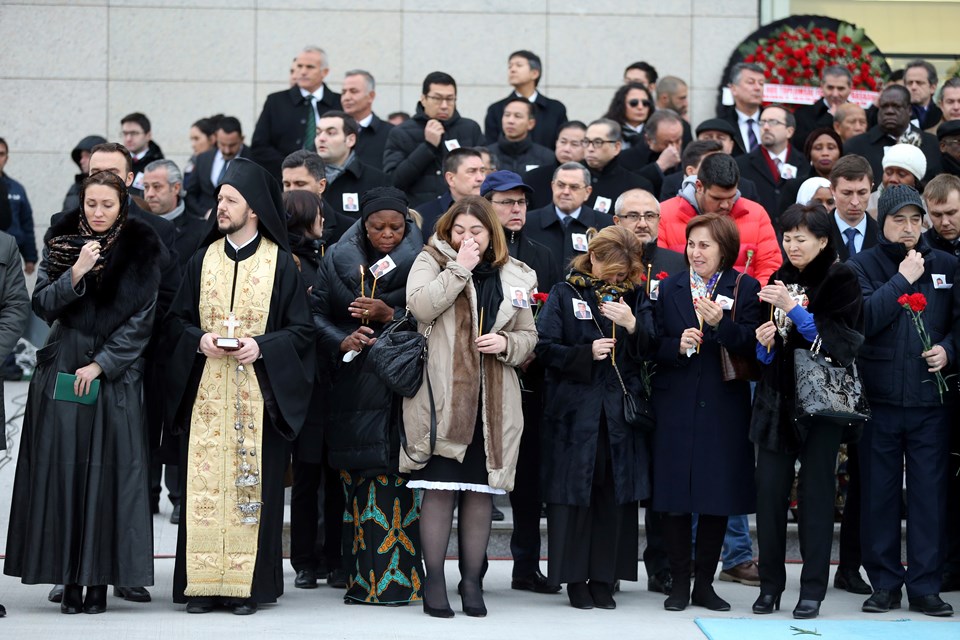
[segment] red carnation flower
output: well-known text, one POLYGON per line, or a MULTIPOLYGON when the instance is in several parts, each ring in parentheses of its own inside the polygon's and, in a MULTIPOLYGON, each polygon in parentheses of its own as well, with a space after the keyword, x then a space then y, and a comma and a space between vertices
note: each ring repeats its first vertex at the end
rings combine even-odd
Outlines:
POLYGON ((845 36, 841 38, 840 42, 844 44, 851 44, 854 42, 853 41, 849 36, 845 36))
POLYGON ((661 271, 656 274, 655 278, 658 280, 662 280, 666 279, 669 275, 666 271, 661 271))
POLYGON ((744 62, 748 63, 752 63, 755 62, 755 57, 752 53, 744 57, 744 62))
POLYGON ((533 301, 538 304, 543 304, 548 300, 549 294, 545 293, 538 292, 531 295, 533 301))

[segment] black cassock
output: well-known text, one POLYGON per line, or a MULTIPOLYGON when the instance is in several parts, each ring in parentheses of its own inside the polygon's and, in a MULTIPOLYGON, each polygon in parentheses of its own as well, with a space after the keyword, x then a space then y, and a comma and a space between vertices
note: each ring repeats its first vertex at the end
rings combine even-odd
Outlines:
MULTIPOLYGON (((250 599, 258 603, 273 603, 283 592, 282 561, 282 536, 284 493, 283 480, 289 457, 290 442, 295 438, 305 419, 312 391, 315 364, 314 329, 305 287, 291 255, 282 249, 278 254, 276 273, 265 335, 255 337, 263 356, 253 364, 264 400, 260 461, 263 506, 261 511, 258 545, 250 599)), ((189 433, 191 412, 206 359, 198 350, 203 332, 199 316, 200 284, 204 257, 211 246, 195 254, 187 266, 183 281, 167 317, 165 327, 169 357, 167 366, 168 420, 177 435, 185 436, 189 433)), ((174 602, 186 603, 187 574, 185 565, 187 529, 190 519, 186 508, 179 529, 173 592, 174 602)), ((257 252, 261 237, 236 253, 227 241, 223 246, 229 258, 242 261, 257 252)), ((181 486, 186 487, 188 445, 186 441, 182 443, 181 486)))

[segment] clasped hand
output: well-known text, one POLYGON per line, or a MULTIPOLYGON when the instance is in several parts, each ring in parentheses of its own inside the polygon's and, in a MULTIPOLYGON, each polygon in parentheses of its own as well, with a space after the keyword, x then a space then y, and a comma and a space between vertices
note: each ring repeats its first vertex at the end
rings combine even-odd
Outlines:
POLYGON ((240 339, 240 345, 239 349, 233 350, 227 350, 217 347, 216 342, 221 336, 214 333, 206 333, 201 337, 200 346, 200 350, 206 357, 216 359, 228 356, 232 356, 237 359, 238 363, 244 365, 252 363, 260 357, 261 352, 258 343, 252 338, 240 339))

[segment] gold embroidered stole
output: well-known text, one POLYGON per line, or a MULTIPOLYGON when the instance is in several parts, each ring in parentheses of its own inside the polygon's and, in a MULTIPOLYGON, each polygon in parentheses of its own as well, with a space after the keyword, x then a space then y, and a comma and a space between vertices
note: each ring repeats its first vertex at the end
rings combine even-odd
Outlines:
MULTIPOLYGON (((186 501, 183 517, 187 518, 186 561, 187 585, 184 594, 189 597, 216 596, 250 598, 258 544, 260 511, 256 513, 256 524, 243 524, 238 502, 261 501, 261 485, 238 487, 236 483, 243 462, 260 471, 264 403, 253 366, 248 364, 240 376, 239 395, 236 358, 207 359, 192 411, 189 438, 186 501), (242 422, 243 445, 239 445, 235 423, 242 422)), ((255 255, 238 263, 233 311, 240 324, 234 336, 241 338, 265 334, 278 256, 278 245, 262 237, 255 255)), ((224 252, 225 239, 219 239, 208 248, 203 261, 200 285, 199 315, 202 331, 226 335, 223 321, 229 317, 235 263, 224 252)))

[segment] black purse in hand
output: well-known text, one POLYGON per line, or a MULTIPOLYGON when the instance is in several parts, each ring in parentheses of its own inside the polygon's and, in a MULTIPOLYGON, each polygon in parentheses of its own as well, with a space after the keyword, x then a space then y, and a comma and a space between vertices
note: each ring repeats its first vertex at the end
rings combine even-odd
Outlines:
POLYGON ((850 424, 868 420, 872 414, 863 391, 863 386, 855 363, 845 366, 835 363, 828 357, 820 353, 821 341, 818 336, 809 350, 797 348, 794 352, 794 362, 796 397, 795 411, 797 418, 808 417, 826 418, 850 424))
POLYGON ((404 316, 386 325, 380 335, 370 349, 369 358, 375 372, 384 384, 392 391, 402 396, 410 398, 414 397, 422 385, 427 357, 427 341, 434 323, 430 324, 423 334, 418 331, 416 320, 408 309, 404 316))

